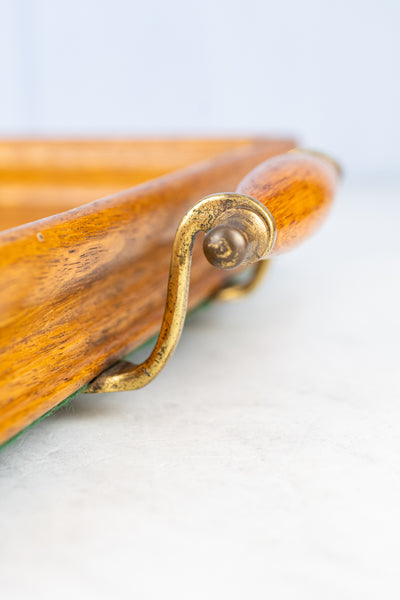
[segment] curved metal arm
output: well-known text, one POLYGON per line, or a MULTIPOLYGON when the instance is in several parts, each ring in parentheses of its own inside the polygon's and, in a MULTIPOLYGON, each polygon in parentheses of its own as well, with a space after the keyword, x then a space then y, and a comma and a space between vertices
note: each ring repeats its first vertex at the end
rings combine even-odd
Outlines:
POLYGON ((271 213, 262 203, 252 197, 241 194, 226 193, 212 195, 203 199, 187 212, 178 226, 173 246, 171 259, 166 306, 159 335, 153 350, 148 358, 139 365, 124 361, 120 361, 115 365, 102 373, 91 382, 86 389, 87 393, 122 391, 138 389, 152 381, 161 371, 173 353, 180 338, 186 316, 192 252, 195 238, 198 232, 203 231, 207 234, 204 241, 204 252, 210 263, 222 269, 230 269, 241 265, 254 263, 267 256, 272 249, 276 238, 276 225, 271 213))
POLYGON ((212 295, 212 300, 220 302, 229 302, 238 300, 252 293, 261 283, 270 267, 270 260, 265 259, 251 265, 246 270, 246 277, 245 281, 239 281, 231 280, 212 295))

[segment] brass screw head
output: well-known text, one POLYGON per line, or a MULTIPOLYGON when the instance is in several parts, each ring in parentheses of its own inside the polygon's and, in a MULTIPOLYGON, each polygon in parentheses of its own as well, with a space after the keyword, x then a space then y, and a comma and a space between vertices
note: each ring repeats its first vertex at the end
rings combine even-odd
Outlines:
POLYGON ((258 211, 252 208, 240 207, 234 208, 228 208, 215 220, 214 225, 206 234, 203 244, 203 250, 206 257, 212 265, 224 270, 232 269, 245 264, 252 264, 263 258, 268 254, 274 243, 276 230, 273 218, 267 213, 268 220, 258 211))
POLYGON ((213 265, 221 269, 231 269, 236 267, 243 263, 247 255, 248 242, 243 232, 234 227, 226 225, 219 225, 210 230, 206 235, 204 239, 203 246, 204 253, 208 261, 213 265))

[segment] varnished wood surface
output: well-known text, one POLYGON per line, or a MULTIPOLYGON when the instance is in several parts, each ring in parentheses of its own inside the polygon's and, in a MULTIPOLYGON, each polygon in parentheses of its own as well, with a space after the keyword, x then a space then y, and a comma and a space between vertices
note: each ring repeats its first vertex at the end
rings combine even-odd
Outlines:
MULTIPOLYGON (((0 443, 5 441, 77 390, 105 368, 157 332, 163 310, 171 247, 176 226, 185 211, 201 197, 210 193, 235 190, 241 179, 253 168, 268 157, 288 150, 293 144, 288 141, 255 141, 251 143, 242 140, 233 144, 234 149, 207 160, 73 210, 3 232, 0 236, 0 443)), ((219 286, 224 275, 207 264, 200 251, 194 254, 190 306, 194 306, 219 286)), ((82 166, 82 178, 87 184, 87 172, 96 180, 97 167, 82 166)), ((26 181, 26 190, 38 187, 46 172, 44 157, 42 175, 35 181, 26 181)), ((33 173, 32 160, 21 160, 23 177, 33 173)), ((18 155, 2 169, 18 172, 18 155)), ((72 160, 65 173, 75 172, 74 186, 77 182, 78 164, 72 160)), ((181 166, 189 159, 184 143, 177 154, 182 153, 181 166)), ((169 166, 179 164, 178 155, 169 166)), ((74 205, 80 196, 72 198, 74 205)), ((54 165, 54 171, 63 170, 54 165)))
POLYGON ((274 217, 277 228, 277 236, 275 244, 270 256, 274 256, 290 250, 299 245, 314 232, 325 218, 332 202, 339 175, 338 166, 331 160, 319 155, 305 151, 297 150, 266 161, 257 167, 245 177, 238 187, 238 192, 252 196, 262 202, 270 211, 274 217))
POLYGON ((170 140, 156 139, 132 140, 112 140, 68 141, 58 140, 0 141, 0 231, 56 214, 85 204, 204 160, 209 160, 223 153, 234 149, 257 144, 257 140, 245 139, 177 139, 170 140))

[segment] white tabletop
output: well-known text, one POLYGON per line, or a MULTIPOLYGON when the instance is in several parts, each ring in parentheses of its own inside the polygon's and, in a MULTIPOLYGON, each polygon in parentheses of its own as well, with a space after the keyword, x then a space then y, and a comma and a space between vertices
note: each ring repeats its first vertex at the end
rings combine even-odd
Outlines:
POLYGON ((343 188, 330 221, 319 234, 299 250, 276 260, 262 288, 250 298, 233 304, 215 305, 191 317, 174 358, 155 382, 143 390, 123 394, 82 396, 29 430, 0 452, 0 581, 1 599, 185 599, 354 599, 398 598, 400 593, 400 389, 399 362, 400 314, 399 250, 400 188, 385 191, 343 188))

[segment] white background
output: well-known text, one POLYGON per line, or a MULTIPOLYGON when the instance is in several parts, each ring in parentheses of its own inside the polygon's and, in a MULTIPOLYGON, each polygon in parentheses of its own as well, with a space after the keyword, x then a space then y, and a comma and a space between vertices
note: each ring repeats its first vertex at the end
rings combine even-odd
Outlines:
POLYGON ((281 0, 277 1, 257 0, 146 1, 126 0, 0 0, 0 135, 128 135, 170 133, 219 134, 272 132, 295 134, 303 144, 329 150, 339 158, 350 176, 392 179, 400 176, 399 121, 400 91, 399 63, 400 55, 400 4, 394 0, 281 0))

